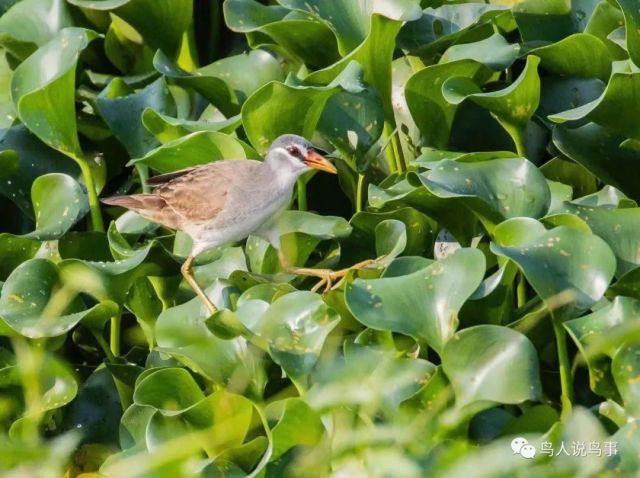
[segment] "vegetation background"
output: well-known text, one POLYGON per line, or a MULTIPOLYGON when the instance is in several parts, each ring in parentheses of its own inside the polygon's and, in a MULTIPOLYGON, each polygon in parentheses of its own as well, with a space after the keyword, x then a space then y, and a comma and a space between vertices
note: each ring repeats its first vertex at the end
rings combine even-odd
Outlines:
POLYGON ((638 0, 443 1, 439 0, 225 0, 0 0, 0 424, 0 470, 5 477, 111 476, 116 477, 514 477, 636 476, 640 468, 640 150, 640 13, 638 0), (121 210, 101 207, 97 198, 145 190, 148 176, 221 159, 259 159, 274 138, 286 132, 304 135, 330 152, 340 174, 303 177, 282 226, 284 251, 293 263, 314 267, 340 267, 385 254, 380 268, 351 273, 324 296, 309 291, 313 283, 281 272, 275 250, 257 237, 200 256, 195 274, 222 310, 211 318, 180 277, 179 267, 189 249, 188 239, 121 210), (523 436, 539 452, 531 460, 512 452, 511 439, 523 436))

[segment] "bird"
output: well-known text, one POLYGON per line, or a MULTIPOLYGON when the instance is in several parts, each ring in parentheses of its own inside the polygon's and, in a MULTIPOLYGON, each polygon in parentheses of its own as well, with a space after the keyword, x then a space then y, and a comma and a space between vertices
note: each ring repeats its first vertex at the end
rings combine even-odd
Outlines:
POLYGON ((284 211, 288 208, 297 179, 303 174, 314 169, 337 175, 337 168, 319 152, 310 141, 298 135, 286 134, 277 138, 270 146, 263 161, 249 160, 221 160, 155 176, 147 180, 146 184, 153 188, 153 192, 104 198, 100 201, 107 205, 124 207, 137 213, 149 220, 171 229, 184 232, 192 239, 192 248, 181 268, 182 275, 192 289, 202 300, 212 316, 218 310, 197 282, 192 272, 195 256, 209 249, 243 240, 252 235, 264 238, 277 249, 281 264, 287 273, 317 277, 321 281, 311 290, 315 291, 324 286, 328 291, 335 281, 343 277, 351 270, 366 267, 376 261, 370 260, 361 262, 347 269, 336 271, 328 269, 301 268, 291 266, 282 252, 278 230, 278 221, 284 211))

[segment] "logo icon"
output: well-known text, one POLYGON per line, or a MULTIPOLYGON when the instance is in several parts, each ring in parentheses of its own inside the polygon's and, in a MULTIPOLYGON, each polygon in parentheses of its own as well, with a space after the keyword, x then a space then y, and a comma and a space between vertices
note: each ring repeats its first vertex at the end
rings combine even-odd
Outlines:
POLYGON ((511 445, 514 454, 518 454, 524 458, 531 459, 535 457, 536 453, 536 449, 533 445, 529 444, 525 438, 521 437, 517 437, 512 440, 511 445))

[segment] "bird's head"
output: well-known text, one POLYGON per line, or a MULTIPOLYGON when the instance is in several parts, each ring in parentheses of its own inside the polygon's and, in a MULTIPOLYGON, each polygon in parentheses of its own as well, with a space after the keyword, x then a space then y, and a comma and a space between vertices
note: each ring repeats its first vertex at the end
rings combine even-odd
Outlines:
POLYGON ((334 165, 323 156, 316 151, 312 143, 300 136, 291 134, 281 136, 274 141, 267 153, 266 160, 270 162, 273 161, 278 168, 287 169, 300 174, 309 170, 314 169, 336 174, 337 170, 334 165))

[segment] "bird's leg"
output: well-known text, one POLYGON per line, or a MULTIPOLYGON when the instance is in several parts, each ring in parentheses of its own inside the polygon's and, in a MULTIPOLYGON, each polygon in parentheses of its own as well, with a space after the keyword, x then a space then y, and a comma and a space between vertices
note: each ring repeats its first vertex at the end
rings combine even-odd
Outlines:
POLYGON ((351 270, 360 270, 369 267, 378 263, 384 256, 374 259, 366 260, 353 265, 350 267, 335 271, 331 269, 326 269, 304 268, 291 266, 284 255, 280 250, 279 255, 281 264, 286 272, 297 275, 315 277, 321 279, 310 291, 315 292, 324 287, 324 293, 328 292, 334 288, 334 283, 345 277, 351 270))
POLYGON ((194 259, 194 257, 190 255, 184 263, 181 268, 182 274, 192 289, 203 301, 207 307, 211 315, 218 311, 216 307, 209 298, 198 284, 194 277, 192 273, 192 266, 194 259))

